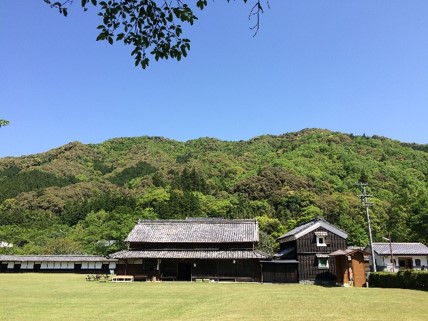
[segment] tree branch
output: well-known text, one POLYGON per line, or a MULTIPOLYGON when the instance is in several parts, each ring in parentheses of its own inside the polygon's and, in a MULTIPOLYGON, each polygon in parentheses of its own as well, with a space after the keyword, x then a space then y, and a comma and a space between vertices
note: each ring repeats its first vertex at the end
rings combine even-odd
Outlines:
MULTIPOLYGON (((177 22, 187 23, 192 25, 197 19, 192 10, 186 3, 181 0, 108 0, 103 1, 93 0, 81 0, 81 5, 85 12, 90 4, 99 8, 98 14, 102 19, 102 23, 97 27, 100 31, 96 41, 105 40, 112 45, 116 41, 121 41, 126 45, 132 45, 134 48, 130 54, 134 57, 136 66, 140 65, 144 69, 149 65, 149 55, 153 56, 155 60, 172 58, 179 61, 190 50, 190 40, 182 36, 183 29, 177 22)), ((269 6, 269 0, 257 0, 249 13, 249 20, 256 15, 256 24, 249 29, 255 30, 254 37, 258 32, 260 25, 260 14, 264 12, 262 2, 269 6)), ((53 8, 57 8, 62 15, 67 16, 67 10, 69 5, 73 4, 74 0, 65 0, 61 1, 43 0, 53 8)), ((196 6, 202 10, 207 6, 207 0, 196 0, 196 6)), ((241 0, 246 4, 248 0, 241 0)))
MULTIPOLYGON (((255 30, 255 32, 253 36, 254 37, 256 36, 259 30, 260 26, 260 14, 263 14, 264 12, 263 5, 262 7, 261 1, 263 0, 257 0, 257 1, 252 8, 249 14, 249 18, 250 22, 252 18, 254 16, 256 16, 256 22, 254 26, 249 28, 252 30, 255 30)), ((266 0, 266 4, 268 8, 270 8, 269 4, 269 0, 266 0)))

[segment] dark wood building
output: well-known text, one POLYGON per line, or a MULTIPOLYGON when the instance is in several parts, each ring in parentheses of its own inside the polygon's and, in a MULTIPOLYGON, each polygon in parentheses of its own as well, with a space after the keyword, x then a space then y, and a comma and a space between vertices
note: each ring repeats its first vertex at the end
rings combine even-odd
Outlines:
POLYGON ((335 258, 330 256, 330 253, 340 249, 346 249, 347 245, 346 241, 348 234, 324 220, 323 218, 317 218, 300 225, 278 238, 280 245, 280 251, 276 254, 271 262, 267 262, 263 264, 263 270, 269 269, 275 264, 274 280, 281 280, 281 282, 306 282, 306 281, 318 283, 335 283, 336 279, 336 265, 335 258))
POLYGON ((136 280, 156 279, 167 280, 180 280, 184 281, 199 280, 261 281, 261 271, 259 259, 268 259, 268 255, 257 250, 257 246, 259 239, 257 220, 241 220, 207 219, 165 220, 140 220, 127 237, 128 250, 115 253, 112 257, 118 259, 117 274, 133 275, 136 280))

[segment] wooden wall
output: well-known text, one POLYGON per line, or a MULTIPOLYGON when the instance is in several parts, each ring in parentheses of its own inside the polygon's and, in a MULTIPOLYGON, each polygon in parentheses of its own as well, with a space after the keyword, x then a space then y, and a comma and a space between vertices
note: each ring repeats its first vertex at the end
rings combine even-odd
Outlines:
MULTIPOLYGON (((168 259, 162 259, 159 268, 159 274, 170 279, 183 280, 190 280, 195 278, 206 279, 212 279, 231 278, 239 280, 244 278, 249 281, 261 282, 261 272, 259 260, 254 259, 246 260, 218 260, 212 259, 200 260, 196 259, 192 260, 168 259), (181 270, 185 266, 189 267, 188 271, 181 270)), ((142 262, 137 261, 125 263, 125 261, 120 261, 117 267, 117 274, 137 275, 148 274, 154 269, 148 269, 143 262, 148 261, 143 259, 142 262)))
POLYGON ((364 259, 364 255, 362 252, 358 252, 353 255, 352 256, 352 267, 353 271, 354 281, 353 283, 355 287, 363 287, 366 283, 366 265, 364 259))
POLYGON ((278 263, 274 262, 263 262, 263 283, 298 283, 298 263, 278 263))
POLYGON ((323 253, 328 254, 333 252, 339 249, 346 249, 347 245, 346 240, 337 235, 330 232, 322 228, 315 230, 317 231, 312 231, 301 237, 296 241, 297 251, 299 253, 323 253), (327 246, 317 246, 316 237, 315 232, 318 231, 324 231, 328 233, 327 239, 326 240, 327 246))

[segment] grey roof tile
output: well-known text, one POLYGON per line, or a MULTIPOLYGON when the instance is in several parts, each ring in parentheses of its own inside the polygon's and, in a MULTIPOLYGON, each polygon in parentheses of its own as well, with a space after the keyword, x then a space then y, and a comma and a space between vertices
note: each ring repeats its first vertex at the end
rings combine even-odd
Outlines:
POLYGON ((153 250, 131 251, 124 250, 113 254, 110 257, 118 259, 145 259, 149 258, 170 259, 266 259, 270 257, 268 254, 257 250, 228 250, 224 251, 220 250, 153 250))
MULTIPOLYGON (((391 243, 392 247, 393 255, 428 255, 428 247, 421 243, 391 243)), ((376 253, 380 255, 390 255, 390 243, 373 243, 373 248, 376 253)))
POLYGON ((258 242, 259 238, 258 231, 258 225, 256 220, 239 220, 217 219, 189 219, 185 220, 141 220, 133 229, 128 236, 125 241, 129 242, 146 243, 225 243, 248 242, 258 242))

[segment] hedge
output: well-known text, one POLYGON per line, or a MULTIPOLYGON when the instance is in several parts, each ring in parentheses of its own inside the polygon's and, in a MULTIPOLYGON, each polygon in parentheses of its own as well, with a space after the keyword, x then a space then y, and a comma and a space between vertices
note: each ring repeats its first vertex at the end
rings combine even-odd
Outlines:
POLYGON ((393 288, 413 289, 422 290, 428 291, 428 271, 424 271, 404 270, 397 273, 384 272, 380 272, 370 273, 369 282, 370 287, 393 288))

